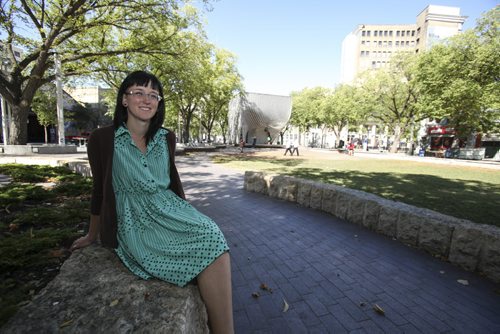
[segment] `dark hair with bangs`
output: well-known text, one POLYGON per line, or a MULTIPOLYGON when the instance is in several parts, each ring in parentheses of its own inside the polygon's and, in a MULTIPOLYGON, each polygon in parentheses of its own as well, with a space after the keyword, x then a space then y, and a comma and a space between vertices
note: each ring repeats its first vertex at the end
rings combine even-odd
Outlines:
MULTIPOLYGON (((147 87, 151 82, 151 87, 159 92, 159 96, 163 97, 163 89, 161 84, 157 77, 150 73, 143 71, 134 71, 125 78, 120 87, 117 95, 115 111, 113 120, 114 128, 117 129, 125 123, 127 122, 128 116, 127 108, 123 106, 123 96, 129 88, 135 85, 147 87)), ((159 102, 157 111, 151 120, 150 124, 145 136, 146 146, 162 125, 165 117, 165 108, 164 99, 162 98, 159 102)))

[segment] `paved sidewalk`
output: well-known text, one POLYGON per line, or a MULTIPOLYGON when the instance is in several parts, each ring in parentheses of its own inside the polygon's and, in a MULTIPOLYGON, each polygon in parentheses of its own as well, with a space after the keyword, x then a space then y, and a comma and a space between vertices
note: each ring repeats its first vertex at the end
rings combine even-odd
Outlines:
POLYGON ((420 251, 405 246, 396 241, 318 211, 243 190, 243 174, 209 162, 206 156, 200 155, 176 158, 189 200, 200 210, 216 220, 227 237, 231 250, 232 260, 235 325, 237 333, 500 333, 500 286, 476 274, 469 273, 420 251), (385 315, 380 315, 372 309, 375 303, 385 311, 385 315), (271 291, 259 289, 263 282, 271 291), (469 285, 462 285, 456 280, 467 280, 469 285), (285 299, 290 308, 283 313, 285 299), (251 296, 255 292, 259 294, 258 298, 251 296))

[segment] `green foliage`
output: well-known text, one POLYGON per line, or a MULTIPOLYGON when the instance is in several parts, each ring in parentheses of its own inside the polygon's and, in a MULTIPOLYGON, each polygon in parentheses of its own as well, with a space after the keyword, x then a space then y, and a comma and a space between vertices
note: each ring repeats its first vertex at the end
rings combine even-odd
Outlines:
POLYGON ((291 125, 297 126, 302 130, 306 130, 312 127, 318 127, 322 125, 324 121, 321 116, 322 105, 327 97, 331 92, 329 89, 321 87, 317 87, 313 88, 306 88, 301 91, 292 93, 292 111, 290 121, 291 125))
MULTIPOLYGON (((25 144, 27 140, 26 119, 36 91, 45 84, 54 80, 55 50, 58 54, 62 65, 62 72, 65 77, 80 76, 90 76, 96 73, 106 73, 112 76, 123 76, 123 70, 129 72, 132 65, 138 65, 128 61, 131 56, 139 55, 150 55, 158 58, 177 57, 187 54, 190 50, 182 46, 181 39, 176 39, 179 33, 195 29, 199 25, 196 13, 191 6, 182 7, 183 1, 179 0, 93 1, 62 1, 23 2, 22 7, 18 1, 2 2, 0 13, 0 34, 4 36, 6 55, 13 66, 10 72, 0 71, 0 93, 12 107, 13 115, 12 121, 11 144, 25 144), (22 59, 18 60, 14 55, 13 46, 23 48, 22 59)), ((150 69, 149 65, 139 68, 150 69)))
POLYGON ((8 208, 11 206, 17 206, 21 204, 26 201, 37 202, 52 198, 53 196, 49 191, 39 186, 28 184, 13 183, 1 188, 3 190, 0 194, 0 209, 8 208))
POLYGON ((13 315, 21 303, 30 299, 34 293, 44 287, 57 273, 59 267, 69 255, 68 248, 73 240, 80 234, 90 215, 89 208, 90 180, 73 173, 64 167, 34 166, 27 166, 15 164, 0 165, 0 173, 10 176, 16 181, 0 189, 0 296, 0 326, 13 315), (30 182, 48 182, 55 182, 53 189, 45 189, 30 182))
POLYGON ((359 83, 363 92, 363 102, 368 109, 371 118, 384 125, 389 127, 393 134, 394 138, 391 152, 396 152, 400 139, 408 130, 411 125, 427 117, 419 107, 418 101, 420 94, 418 87, 415 80, 416 64, 416 55, 399 54, 392 57, 390 66, 374 71, 364 73, 359 79, 359 83))
POLYGON ((54 85, 47 85, 40 88, 35 95, 32 104, 32 109, 35 113, 40 124, 45 127, 57 124, 57 101, 55 89, 54 85))
POLYGON ((53 167, 42 165, 32 165, 10 164, 0 164, 0 174, 8 175, 12 178, 14 182, 32 182, 30 183, 45 182, 51 178, 72 175, 76 175, 66 168, 61 166, 57 167, 53 167))
POLYGON ((331 129, 332 129, 338 138, 340 138, 340 134, 343 128, 349 125, 356 124, 365 119, 367 104, 364 103, 362 94, 360 89, 354 86, 346 85, 340 85, 334 90, 333 94, 328 95, 325 100, 321 105, 323 122, 331 129))
POLYGON ((438 119, 447 118, 459 133, 466 135, 475 132, 494 133, 500 131, 500 52, 500 8, 496 7, 482 17, 474 30, 469 30, 452 38, 445 44, 437 45, 421 56, 418 63, 417 79, 422 96, 419 105, 431 116, 438 119))

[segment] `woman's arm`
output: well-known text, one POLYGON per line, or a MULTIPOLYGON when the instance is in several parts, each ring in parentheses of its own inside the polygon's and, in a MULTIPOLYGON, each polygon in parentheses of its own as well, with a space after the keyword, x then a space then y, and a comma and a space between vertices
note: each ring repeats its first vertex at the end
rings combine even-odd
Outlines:
POLYGON ((91 215, 90 220, 90 224, 88 233, 86 235, 75 240, 70 248, 71 252, 77 249, 86 247, 93 243, 98 239, 100 227, 100 216, 98 215, 91 215))

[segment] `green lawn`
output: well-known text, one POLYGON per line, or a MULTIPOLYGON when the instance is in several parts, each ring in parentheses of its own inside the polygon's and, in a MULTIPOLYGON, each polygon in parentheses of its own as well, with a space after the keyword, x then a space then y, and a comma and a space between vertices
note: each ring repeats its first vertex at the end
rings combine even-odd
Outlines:
POLYGON ((70 254, 68 249, 74 239, 83 233, 90 215, 89 202, 91 187, 91 180, 74 173, 64 167, 30 166, 15 164, 2 164, 0 168, 0 174, 10 175, 12 182, 0 189, 0 326, 6 322, 17 310, 20 306, 25 304, 59 272, 59 268, 70 254))
POLYGON ((287 159, 270 156, 248 155, 230 156, 220 155, 213 158, 215 162, 224 164, 231 168, 279 173, 326 183, 330 183, 372 193, 380 196, 420 207, 428 208, 442 213, 480 223, 500 226, 500 170, 418 162, 407 160, 395 160, 352 157, 347 159, 333 151, 327 158, 316 157, 312 158, 295 157, 287 159), (334 159, 336 154, 340 159, 334 159))

